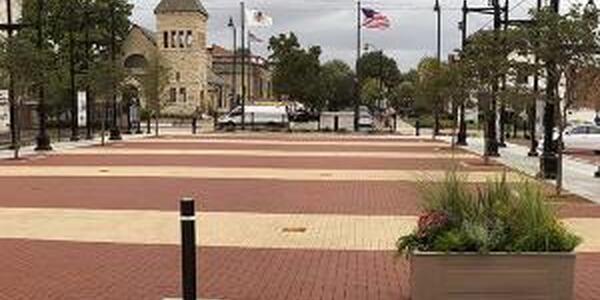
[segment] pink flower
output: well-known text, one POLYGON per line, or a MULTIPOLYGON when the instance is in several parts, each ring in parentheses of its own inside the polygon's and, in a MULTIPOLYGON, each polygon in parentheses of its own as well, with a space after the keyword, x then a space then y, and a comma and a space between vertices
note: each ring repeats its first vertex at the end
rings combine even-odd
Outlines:
POLYGON ((431 212, 420 216, 418 222, 418 227, 417 234, 420 238, 426 236, 429 232, 434 231, 443 227, 447 225, 448 221, 448 217, 445 213, 441 212, 431 212))

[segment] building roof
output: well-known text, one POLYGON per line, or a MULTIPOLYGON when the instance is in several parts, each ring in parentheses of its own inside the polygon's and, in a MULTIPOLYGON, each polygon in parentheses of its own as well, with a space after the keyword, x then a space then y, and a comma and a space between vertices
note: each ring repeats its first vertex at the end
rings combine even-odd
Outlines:
POLYGON ((208 17, 208 11, 204 7, 200 1, 201 0, 162 0, 155 9, 154 12, 156 14, 166 13, 181 12, 198 12, 208 17))
POLYGON ((220 86, 224 86, 225 84, 225 80, 221 77, 216 74, 213 70, 209 69, 208 68, 207 76, 208 76, 207 80, 209 84, 217 85, 220 86))
POLYGON ((151 42, 155 45, 157 45, 156 39, 155 36, 155 32, 149 29, 134 23, 133 22, 132 28, 138 28, 145 37, 151 42))

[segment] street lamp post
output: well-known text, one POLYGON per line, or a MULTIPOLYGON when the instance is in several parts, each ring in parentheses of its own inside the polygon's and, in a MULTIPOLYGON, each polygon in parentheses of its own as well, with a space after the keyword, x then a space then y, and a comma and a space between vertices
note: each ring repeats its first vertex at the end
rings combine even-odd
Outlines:
MULTIPOLYGON (((113 114, 112 123, 109 140, 122 140, 119 125, 117 120, 119 117, 119 106, 117 102, 117 89, 116 84, 117 83, 113 82, 112 87, 112 104, 113 114)), ((110 43, 110 51, 111 59, 113 66, 116 62, 116 38, 115 9, 115 5, 113 1, 110 1, 110 23, 111 29, 110 36, 111 34, 110 43)))
POLYGON ((232 109, 237 103, 238 98, 237 93, 237 29, 232 17, 230 17, 229 22, 227 26, 231 28, 233 33, 233 55, 232 78, 232 96, 231 105, 232 109))
MULTIPOLYGON (((36 144, 35 151, 48 151, 52 150, 50 143, 50 138, 47 132, 47 109, 45 101, 45 89, 44 82, 40 80, 38 88, 39 101, 38 105, 39 123, 39 131, 38 135, 36 139, 36 144)), ((44 0, 37 0, 37 10, 38 8, 37 17, 37 39, 38 37, 37 44, 38 50, 42 52, 44 45, 44 20, 43 16, 44 4, 44 0)))
MULTIPOLYGON (((556 106, 555 102, 558 96, 556 93, 560 78, 556 75, 557 71, 556 62, 551 60, 546 62, 547 77, 546 92, 546 97, 543 120, 544 128, 544 140, 543 151, 540 160, 540 171, 544 179, 556 179, 558 175, 558 167, 559 162, 556 149, 554 142, 555 114, 556 106)), ((551 0, 551 8, 554 13, 559 14, 559 0, 551 0)))
MULTIPOLYGON (((456 144, 462 146, 467 146, 467 127, 465 118, 466 116, 466 106, 465 102, 470 98, 468 97, 462 101, 459 108, 460 120, 459 127, 459 131, 457 136, 457 140, 456 144)), ((461 31, 461 46, 464 51, 467 40, 467 35, 468 27, 467 23, 468 7, 467 0, 464 0, 462 10, 462 20, 459 24, 459 28, 461 31)))
MULTIPOLYGON (((441 37, 441 8, 438 0, 435 1, 434 10, 437 15, 437 52, 436 56, 438 64, 441 64, 441 42, 442 44, 441 37)), ((440 127, 439 119, 440 111, 439 105, 441 101, 441 97, 442 96, 438 95, 437 103, 434 106, 434 122, 433 137, 439 135, 440 127)))
POLYGON ((71 134, 70 141, 79 141, 78 114, 78 102, 77 95, 75 78, 76 74, 75 65, 75 41, 74 37, 75 25, 74 8, 71 4, 69 7, 69 30, 68 34, 69 48, 69 70, 70 84, 71 110, 71 134))

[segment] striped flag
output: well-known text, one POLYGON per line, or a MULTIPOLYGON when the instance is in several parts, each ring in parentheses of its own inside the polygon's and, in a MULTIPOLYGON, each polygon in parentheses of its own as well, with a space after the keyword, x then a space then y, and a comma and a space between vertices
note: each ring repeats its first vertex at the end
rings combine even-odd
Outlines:
POLYGON ((248 32, 248 36, 250 41, 256 43, 263 43, 264 41, 264 40, 258 37, 253 33, 252 32, 248 32))
POLYGON ((362 11, 365 17, 365 19, 362 25, 364 27, 370 29, 384 30, 390 28, 390 21, 388 17, 372 9, 368 8, 362 8, 362 11))

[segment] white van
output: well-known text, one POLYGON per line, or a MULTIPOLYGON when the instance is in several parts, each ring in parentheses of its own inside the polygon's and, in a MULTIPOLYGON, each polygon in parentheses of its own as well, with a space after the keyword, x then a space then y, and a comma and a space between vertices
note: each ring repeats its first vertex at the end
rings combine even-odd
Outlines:
MULTIPOLYGON (((262 127, 266 126, 271 127, 283 127, 287 125, 289 121, 288 118, 288 113, 285 106, 245 106, 245 124, 247 127, 258 126, 262 127)), ((218 125, 221 128, 228 128, 233 129, 242 125, 242 107, 238 106, 225 115, 219 118, 218 125)))

